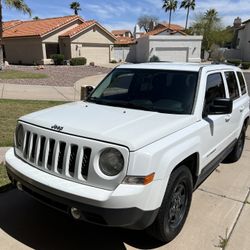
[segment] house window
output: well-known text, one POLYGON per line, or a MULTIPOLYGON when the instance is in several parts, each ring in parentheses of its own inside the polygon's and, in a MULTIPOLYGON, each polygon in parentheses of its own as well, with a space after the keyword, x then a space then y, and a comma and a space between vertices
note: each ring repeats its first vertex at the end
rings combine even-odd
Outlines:
POLYGON ((46 52, 47 58, 51 58, 51 55, 55 54, 59 54, 60 52, 59 43, 48 43, 44 46, 46 46, 46 52))

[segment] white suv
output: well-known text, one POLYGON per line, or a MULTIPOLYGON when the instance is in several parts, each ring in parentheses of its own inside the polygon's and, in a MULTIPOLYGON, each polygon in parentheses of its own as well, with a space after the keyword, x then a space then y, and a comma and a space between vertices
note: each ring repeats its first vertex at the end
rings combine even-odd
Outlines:
POLYGON ((192 197, 192 193, 222 161, 231 162, 237 161, 242 154, 249 115, 249 98, 244 77, 239 68, 225 65, 177 64, 165 63, 148 63, 142 64, 118 66, 91 93, 85 101, 70 103, 30 114, 22 117, 18 121, 15 136, 15 146, 6 153, 7 171, 11 180, 19 189, 27 192, 39 200, 70 214, 76 219, 80 219, 97 224, 135 229, 147 229, 154 236, 163 242, 169 242, 180 232, 188 213, 192 197))

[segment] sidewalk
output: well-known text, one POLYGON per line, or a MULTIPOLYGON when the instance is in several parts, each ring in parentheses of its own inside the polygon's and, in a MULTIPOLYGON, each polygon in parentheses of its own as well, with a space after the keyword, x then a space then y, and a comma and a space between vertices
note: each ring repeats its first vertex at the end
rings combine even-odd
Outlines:
POLYGON ((199 189, 194 192, 193 199, 189 215, 185 225, 179 236, 175 240, 168 244, 163 245, 150 239, 145 233, 137 231, 100 227, 82 222, 75 221, 59 212, 38 203, 22 192, 15 190, 0 194, 0 248, 5 250, 20 249, 26 250, 31 249, 82 249, 83 245, 85 249, 148 249, 171 250, 216 250, 222 241, 228 241, 227 246, 223 249, 230 250, 250 250, 250 229, 249 225, 250 211, 250 172, 249 168, 250 156, 250 129, 248 129, 245 147, 242 157, 239 162, 232 164, 221 164, 219 168, 203 183, 199 189), (62 235, 67 235, 67 237, 62 237, 62 235))
POLYGON ((0 83, 0 99, 13 99, 34 100, 43 100, 66 101, 75 101, 80 100, 80 90, 81 86, 88 85, 96 86, 107 74, 103 74, 101 75, 92 76, 81 79, 74 84, 74 87, 62 87, 52 86, 30 85, 4 84, 0 83))

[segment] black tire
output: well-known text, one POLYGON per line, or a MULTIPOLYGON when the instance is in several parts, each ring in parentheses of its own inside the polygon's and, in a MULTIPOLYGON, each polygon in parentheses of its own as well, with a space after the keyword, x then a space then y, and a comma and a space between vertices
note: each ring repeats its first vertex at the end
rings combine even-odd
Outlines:
POLYGON ((233 149, 229 154, 223 161, 223 163, 232 163, 236 162, 240 159, 244 148, 245 140, 245 136, 246 130, 245 126, 244 126, 241 131, 239 138, 238 138, 236 143, 233 149))
POLYGON ((181 166, 173 171, 170 177, 164 197, 158 214, 154 222, 147 230, 150 235, 159 240, 166 243, 171 241, 178 235, 182 228, 184 224, 189 211, 190 206, 192 198, 193 186, 192 176, 190 170, 185 166, 181 166))

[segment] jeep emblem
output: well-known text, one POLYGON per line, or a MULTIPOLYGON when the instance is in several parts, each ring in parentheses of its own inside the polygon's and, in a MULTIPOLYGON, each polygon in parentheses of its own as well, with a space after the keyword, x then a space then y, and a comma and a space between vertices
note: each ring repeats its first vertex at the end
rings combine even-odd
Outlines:
POLYGON ((51 129, 61 132, 60 131, 64 130, 63 129, 63 127, 59 126, 55 124, 56 125, 51 126, 51 129))

